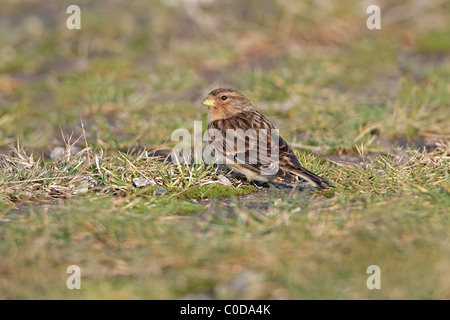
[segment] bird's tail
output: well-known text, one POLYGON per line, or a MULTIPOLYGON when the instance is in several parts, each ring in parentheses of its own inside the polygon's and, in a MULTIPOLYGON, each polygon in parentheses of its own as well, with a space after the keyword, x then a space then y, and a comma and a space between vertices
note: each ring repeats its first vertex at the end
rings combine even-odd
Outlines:
POLYGON ((321 189, 325 189, 331 186, 326 180, 322 178, 308 170, 304 168, 296 168, 294 169, 289 169, 290 173, 302 178, 311 183, 315 184, 321 189))

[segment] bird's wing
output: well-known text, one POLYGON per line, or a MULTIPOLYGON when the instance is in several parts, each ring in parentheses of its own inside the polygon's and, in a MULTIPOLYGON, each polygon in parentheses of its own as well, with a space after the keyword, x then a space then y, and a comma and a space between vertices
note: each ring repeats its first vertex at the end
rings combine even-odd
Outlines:
POLYGON ((208 129, 215 129, 219 131, 223 138, 215 143, 222 154, 222 159, 225 164, 236 164, 254 172, 259 175, 264 175, 292 180, 295 176, 300 177, 323 188, 329 184, 323 179, 303 167, 286 141, 279 135, 278 131, 267 118, 256 110, 250 112, 240 113, 230 118, 213 121, 209 123, 208 129), (227 128, 232 130, 227 132, 227 128))
POLYGON ((208 129, 215 129, 222 133, 222 139, 220 142, 216 140, 216 146, 221 144, 223 148, 221 150, 223 157, 223 162, 231 164, 237 164, 242 166, 259 174, 263 172, 268 175, 276 175, 278 171, 278 145, 271 143, 278 138, 277 132, 273 131, 274 127, 267 118, 256 110, 249 112, 244 112, 236 115, 230 118, 213 121, 209 123, 208 129))

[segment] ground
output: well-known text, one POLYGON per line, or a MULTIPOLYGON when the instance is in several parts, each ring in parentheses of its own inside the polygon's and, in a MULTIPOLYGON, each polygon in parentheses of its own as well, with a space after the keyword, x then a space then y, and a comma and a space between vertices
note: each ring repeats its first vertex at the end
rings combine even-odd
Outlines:
POLYGON ((66 29, 68 1, 5 1, 0 12, 0 267, 0 299, 141 299, 450 299, 449 185, 450 129, 449 115, 450 87, 450 7, 446 1, 429 1, 421 5, 414 1, 380 1, 382 29, 368 30, 366 5, 357 0, 344 3, 249 0, 245 1, 183 0, 153 2, 81 1, 81 30, 66 29), (301 189, 253 186, 218 166, 173 164, 161 157, 178 143, 170 140, 174 129, 194 130, 194 121, 201 121, 205 131, 207 110, 200 102, 216 87, 232 87, 244 93, 279 129, 306 168, 327 178, 334 187, 322 192, 303 184, 301 189), (81 289, 69 290, 66 285, 68 266, 77 264, 81 271, 81 289), (367 288, 368 266, 379 266, 381 289, 367 288), (153 185, 135 187, 134 178, 144 179, 153 185))

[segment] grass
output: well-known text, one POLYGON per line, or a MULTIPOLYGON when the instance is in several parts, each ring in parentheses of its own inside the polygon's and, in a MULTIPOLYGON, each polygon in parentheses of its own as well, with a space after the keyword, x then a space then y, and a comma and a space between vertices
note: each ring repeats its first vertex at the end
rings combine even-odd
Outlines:
POLYGON ((249 0, 224 6, 217 13, 214 4, 192 2, 189 9, 175 1, 171 4, 136 1, 131 4, 81 2, 82 30, 72 31, 65 29, 65 10, 70 3, 5 2, 0 17, 6 27, 0 33, 0 299, 109 299, 168 299, 191 298, 224 299, 446 299, 450 298, 449 192, 450 127, 448 122, 450 67, 447 42, 448 3, 434 1, 421 9, 409 1, 390 7, 382 6, 382 30, 368 31, 356 1, 326 6, 316 2, 296 3, 249 0), (272 188, 256 189, 215 166, 174 164, 153 155, 152 150, 169 150, 178 143, 170 140, 173 129, 183 128, 193 131, 193 122, 201 120, 206 129, 206 111, 199 103, 210 90, 223 86, 237 88, 280 128, 281 134, 295 150, 303 166, 327 178, 335 188, 325 193, 310 189, 300 192, 272 188), (67 266, 77 264, 82 270, 82 290, 66 289, 67 266), (381 290, 368 290, 366 267, 375 264, 381 269, 381 290), (155 184, 137 189, 132 181, 137 177, 155 184))

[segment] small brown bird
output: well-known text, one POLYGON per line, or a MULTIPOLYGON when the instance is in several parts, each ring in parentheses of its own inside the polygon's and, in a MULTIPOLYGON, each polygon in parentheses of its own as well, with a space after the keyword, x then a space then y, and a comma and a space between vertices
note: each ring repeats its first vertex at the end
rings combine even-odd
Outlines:
POLYGON ((254 108, 249 100, 236 90, 219 88, 210 92, 203 104, 209 107, 208 114, 208 132, 214 128, 225 138, 219 139, 211 138, 211 142, 219 142, 220 146, 216 149, 221 153, 220 158, 229 168, 238 173, 245 175, 249 181, 253 180, 265 182, 280 178, 292 182, 301 178, 316 185, 322 189, 329 187, 329 183, 322 178, 302 167, 294 153, 285 140, 278 135, 278 131, 268 119, 254 108), (230 147, 228 138, 231 133, 232 143, 230 147), (276 156, 274 162, 272 157, 267 154, 276 156))

